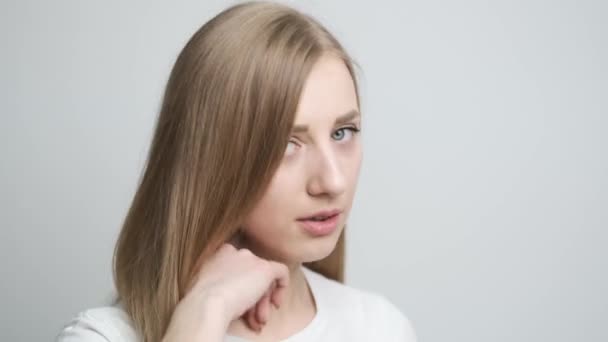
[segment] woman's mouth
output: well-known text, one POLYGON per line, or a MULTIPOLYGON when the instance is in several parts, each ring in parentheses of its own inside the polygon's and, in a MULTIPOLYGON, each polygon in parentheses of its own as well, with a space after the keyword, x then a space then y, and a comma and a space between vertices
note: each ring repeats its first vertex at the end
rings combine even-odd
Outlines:
POLYGON ((340 218, 341 214, 341 210, 334 210, 330 211, 326 211, 317 213, 312 215, 305 218, 301 218, 297 220, 301 227, 308 233, 314 236, 323 236, 331 234, 337 228, 340 218))

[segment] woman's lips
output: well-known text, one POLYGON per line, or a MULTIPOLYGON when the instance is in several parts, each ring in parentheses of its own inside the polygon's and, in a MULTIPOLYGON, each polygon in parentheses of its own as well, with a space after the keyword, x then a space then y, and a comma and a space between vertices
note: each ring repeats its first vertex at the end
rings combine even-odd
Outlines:
POLYGON ((308 233, 314 236, 323 236, 328 235, 335 231, 339 222, 340 216, 341 218, 341 213, 338 213, 325 219, 325 220, 318 221, 310 219, 298 219, 297 221, 304 230, 308 233))
POLYGON ((323 210, 307 216, 298 218, 298 220, 304 220, 311 219, 317 217, 321 217, 325 218, 333 216, 341 213, 341 209, 329 209, 327 210, 323 210))

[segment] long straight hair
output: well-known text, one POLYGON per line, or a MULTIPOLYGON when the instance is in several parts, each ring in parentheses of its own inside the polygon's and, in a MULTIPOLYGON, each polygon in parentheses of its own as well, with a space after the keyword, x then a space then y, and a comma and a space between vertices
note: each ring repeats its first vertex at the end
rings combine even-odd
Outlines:
MULTIPOLYGON (((315 62, 324 54, 329 53, 343 60, 351 75, 359 98, 353 62, 339 43, 321 24, 309 16, 287 6, 270 2, 247 2, 230 7, 214 17, 194 33, 178 56, 168 80, 145 167, 115 247, 114 258, 114 280, 118 294, 115 302, 121 304, 130 317, 136 331, 144 342, 157 342, 162 339, 177 303, 182 299, 197 268, 236 233, 246 217, 263 194, 280 163, 288 141, 303 86, 315 62)), ((343 282, 345 245, 343 232, 334 251, 327 258, 305 265, 335 280, 343 282)))

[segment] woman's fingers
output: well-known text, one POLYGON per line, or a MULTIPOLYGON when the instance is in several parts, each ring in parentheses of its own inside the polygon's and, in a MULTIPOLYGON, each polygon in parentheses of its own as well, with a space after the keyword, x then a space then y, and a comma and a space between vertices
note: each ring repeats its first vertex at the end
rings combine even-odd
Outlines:
POLYGON ((255 317, 255 305, 253 308, 249 309, 246 313, 246 320, 248 325, 250 329, 255 331, 258 332, 261 330, 261 326, 257 321, 255 317))
POLYGON ((275 286, 275 288, 271 294, 270 299, 270 301, 274 306, 278 310, 282 303, 282 293, 278 286, 275 286))
POLYGON ((257 331, 261 331, 269 319, 271 307, 271 298, 275 288, 274 282, 273 285, 266 292, 260 300, 256 304, 256 305, 248 310, 245 317, 247 323, 252 330, 257 331))
POLYGON ((270 300, 274 304, 276 308, 279 308, 282 304, 286 289, 289 284, 289 271, 287 267, 283 264, 272 261, 268 261, 275 270, 276 274, 276 280, 273 282, 274 290, 272 291, 270 300))
POLYGON ((269 290, 256 305, 256 318, 259 324, 260 323, 263 327, 267 322, 269 317, 270 311, 270 290, 269 290))
POLYGON ((275 299, 277 297, 276 292, 277 294, 277 283, 278 282, 274 281, 268 294, 269 294, 269 299, 268 297, 269 305, 270 306, 274 307, 274 309, 279 309, 280 306, 275 299))

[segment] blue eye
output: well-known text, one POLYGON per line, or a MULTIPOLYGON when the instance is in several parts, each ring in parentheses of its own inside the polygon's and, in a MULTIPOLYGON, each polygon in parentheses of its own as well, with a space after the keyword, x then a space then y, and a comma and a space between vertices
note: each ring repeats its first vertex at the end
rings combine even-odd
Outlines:
POLYGON ((289 141, 286 149, 284 154, 287 155, 291 155, 297 147, 297 144, 293 141, 289 141), (290 148, 291 146, 291 150, 290 148))
POLYGON ((332 138, 334 138, 334 140, 340 141, 344 140, 345 135, 346 137, 346 132, 350 132, 351 136, 359 132, 361 130, 355 127, 344 127, 337 130, 332 134, 332 138))

